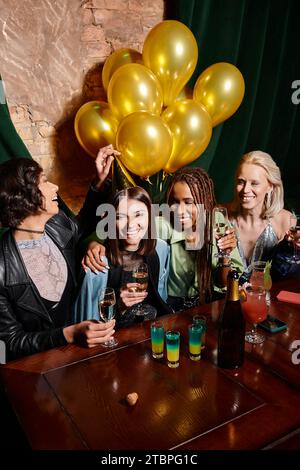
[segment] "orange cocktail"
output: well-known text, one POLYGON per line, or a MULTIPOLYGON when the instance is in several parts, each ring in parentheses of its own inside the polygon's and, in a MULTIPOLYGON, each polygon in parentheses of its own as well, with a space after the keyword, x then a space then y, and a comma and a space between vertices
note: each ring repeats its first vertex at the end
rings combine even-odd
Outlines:
POLYGON ((267 315, 266 293, 264 289, 260 288, 255 289, 251 288, 247 288, 247 298, 242 304, 242 308, 245 318, 249 323, 253 324, 253 328, 251 332, 247 332, 245 337, 246 341, 255 344, 263 342, 265 338, 261 335, 256 332, 256 325, 266 319, 267 315))

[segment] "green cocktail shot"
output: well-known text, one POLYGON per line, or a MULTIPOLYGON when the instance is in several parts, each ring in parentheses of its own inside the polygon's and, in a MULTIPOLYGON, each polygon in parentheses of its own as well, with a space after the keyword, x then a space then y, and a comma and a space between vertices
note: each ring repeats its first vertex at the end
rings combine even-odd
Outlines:
POLYGON ((205 317, 205 316, 198 315, 194 315, 193 318, 193 324, 198 324, 202 325, 203 329, 201 344, 201 349, 203 350, 205 347, 206 333, 207 325, 207 321, 205 317))
POLYGON ((156 359, 160 359, 163 357, 164 345, 164 328, 162 323, 160 322, 155 322, 151 324, 151 336, 152 352, 152 356, 156 359))
POLYGON ((195 324, 189 325, 189 349, 190 359, 194 361, 198 361, 201 359, 201 355, 202 337, 204 332, 204 328, 203 325, 199 324, 195 324))
POLYGON ((177 368, 179 365, 179 360, 180 338, 180 333, 176 331, 168 331, 166 334, 166 341, 167 353, 168 367, 173 368, 177 368))

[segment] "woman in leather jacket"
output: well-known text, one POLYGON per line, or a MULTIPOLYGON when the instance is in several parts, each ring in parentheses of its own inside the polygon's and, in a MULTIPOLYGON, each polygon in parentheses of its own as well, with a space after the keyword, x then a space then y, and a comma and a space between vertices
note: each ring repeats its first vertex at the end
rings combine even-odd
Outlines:
POLYGON ((6 162, 0 165, 0 226, 9 228, 0 239, 0 339, 5 343, 7 360, 39 352, 70 343, 79 342, 88 347, 92 347, 109 339, 114 333, 114 320, 108 323, 85 321, 71 325, 71 309, 76 291, 75 250, 78 239, 93 226, 98 203, 97 188, 103 182, 98 179, 95 190, 91 188, 88 193, 84 205, 77 218, 68 216, 58 208, 58 187, 49 181, 39 164, 32 159, 18 158, 6 162))

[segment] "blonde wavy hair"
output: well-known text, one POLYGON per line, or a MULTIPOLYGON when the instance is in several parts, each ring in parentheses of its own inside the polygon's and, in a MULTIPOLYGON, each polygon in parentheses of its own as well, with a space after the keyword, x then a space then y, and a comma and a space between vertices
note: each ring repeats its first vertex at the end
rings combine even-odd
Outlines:
MULTIPOLYGON (((249 164, 257 165, 265 170, 268 182, 274 187, 270 192, 266 194, 263 210, 262 217, 266 218, 270 218, 277 214, 284 206, 284 192, 280 169, 269 154, 259 150, 253 151, 244 154, 239 163, 236 173, 236 179, 242 165, 246 163, 249 164)), ((233 213, 237 215, 240 211, 240 205, 237 193, 235 193, 233 204, 233 213)))

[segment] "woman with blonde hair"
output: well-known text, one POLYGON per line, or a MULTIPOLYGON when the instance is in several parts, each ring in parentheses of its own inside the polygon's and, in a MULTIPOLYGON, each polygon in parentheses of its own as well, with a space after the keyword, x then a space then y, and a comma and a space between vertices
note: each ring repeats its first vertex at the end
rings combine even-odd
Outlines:
POLYGON ((251 273, 251 266, 254 261, 263 260, 269 260, 272 256, 273 249, 284 237, 290 226, 290 219, 291 213, 283 208, 284 204, 284 193, 280 170, 270 155, 262 151, 253 151, 245 154, 241 159, 236 172, 235 197, 230 209, 230 217, 236 229, 238 249, 244 266, 244 280, 248 280, 251 273))

